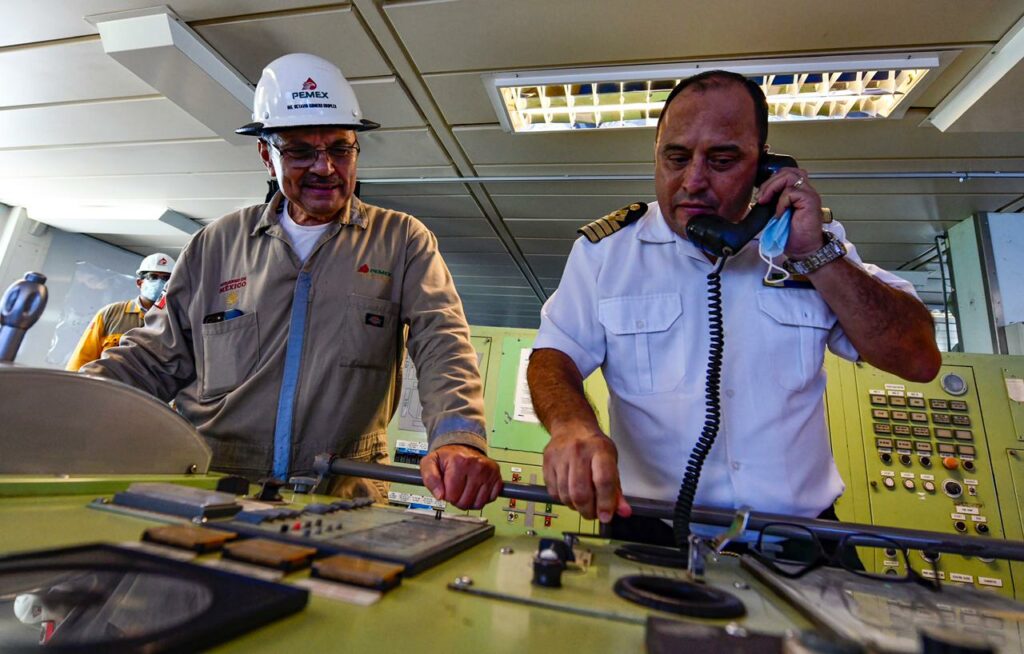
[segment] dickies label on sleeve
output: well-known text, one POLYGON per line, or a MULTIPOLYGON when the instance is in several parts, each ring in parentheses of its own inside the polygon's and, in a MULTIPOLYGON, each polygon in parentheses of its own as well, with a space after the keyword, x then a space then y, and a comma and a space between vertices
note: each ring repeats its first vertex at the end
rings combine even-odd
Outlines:
POLYGON ((365 324, 376 327, 380 328, 384 326, 385 321, 385 317, 383 315, 372 313, 365 313, 365 324))

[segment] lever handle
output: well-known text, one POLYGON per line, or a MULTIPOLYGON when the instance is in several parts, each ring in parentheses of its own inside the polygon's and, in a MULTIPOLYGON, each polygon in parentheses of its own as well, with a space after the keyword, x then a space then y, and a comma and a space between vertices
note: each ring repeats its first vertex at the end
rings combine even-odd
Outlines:
POLYGON ((13 362, 27 330, 35 324, 45 309, 48 297, 45 275, 35 272, 27 272, 23 279, 14 283, 8 288, 0 302, 0 362, 13 362))

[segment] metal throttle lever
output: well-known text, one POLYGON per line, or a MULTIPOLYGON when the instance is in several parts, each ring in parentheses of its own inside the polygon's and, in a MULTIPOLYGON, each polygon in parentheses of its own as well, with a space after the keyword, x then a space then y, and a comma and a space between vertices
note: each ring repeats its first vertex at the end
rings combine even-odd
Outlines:
POLYGON ((8 288, 0 302, 0 362, 13 362, 27 330, 35 324, 44 311, 47 302, 48 294, 45 284, 47 278, 42 273, 28 272, 23 279, 14 283, 8 288))

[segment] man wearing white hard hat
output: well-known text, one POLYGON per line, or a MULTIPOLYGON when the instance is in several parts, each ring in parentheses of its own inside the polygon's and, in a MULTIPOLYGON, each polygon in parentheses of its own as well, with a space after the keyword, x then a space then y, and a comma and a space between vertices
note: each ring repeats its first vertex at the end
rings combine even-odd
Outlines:
MULTIPOLYGON (((501 492, 499 466, 487 456, 481 381, 462 306, 432 233, 410 215, 367 205, 354 196, 359 133, 380 126, 363 117, 352 89, 337 67, 314 55, 292 53, 267 65, 255 92, 253 121, 237 132, 257 137, 261 161, 282 189, 267 202, 228 214, 197 233, 181 253, 178 271, 165 294, 165 305, 148 314, 145 326, 83 371, 112 377, 176 403, 178 410, 195 424, 214 451, 213 468, 234 473, 282 478, 311 471, 315 455, 327 452, 362 461, 388 461, 386 430, 400 396, 401 367, 406 347, 415 365, 431 451, 420 463, 425 485, 435 496, 463 508, 480 508, 501 492)), ((387 484, 338 478, 327 491, 341 495, 366 495, 386 501, 387 484)))
POLYGON ((95 316, 82 336, 66 366, 67 370, 76 371, 89 362, 99 359, 104 351, 118 345, 121 337, 128 331, 143 326, 145 313, 159 300, 174 268, 175 262, 169 255, 162 253, 155 253, 144 258, 136 272, 136 285, 140 289, 138 299, 112 303, 102 308, 95 316))

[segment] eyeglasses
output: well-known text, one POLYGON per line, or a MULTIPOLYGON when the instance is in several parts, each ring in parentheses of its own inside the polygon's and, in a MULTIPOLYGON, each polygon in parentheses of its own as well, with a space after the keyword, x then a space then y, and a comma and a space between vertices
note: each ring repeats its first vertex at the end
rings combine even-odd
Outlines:
POLYGON ((755 546, 750 549, 750 554, 777 574, 793 579, 798 578, 824 565, 837 566, 862 577, 889 582, 914 582, 936 590, 940 589, 940 577, 937 567, 937 556, 928 556, 924 559, 931 564, 931 575, 926 577, 910 567, 908 549, 887 537, 857 533, 847 534, 841 539, 833 552, 827 551, 815 534, 802 526, 785 523, 769 523, 762 528, 755 546), (875 573, 863 569, 860 564, 860 554, 872 561, 881 558, 885 572, 875 573))
POLYGON ((356 156, 360 150, 358 143, 346 144, 335 144, 325 148, 316 148, 308 146, 287 146, 281 147, 268 140, 268 145, 280 153, 285 162, 294 167, 305 168, 313 166, 316 162, 321 151, 336 165, 341 165, 356 156))
POLYGON ((165 273, 146 272, 140 275, 139 279, 150 281, 162 280, 164 281, 168 280, 170 276, 165 273))

